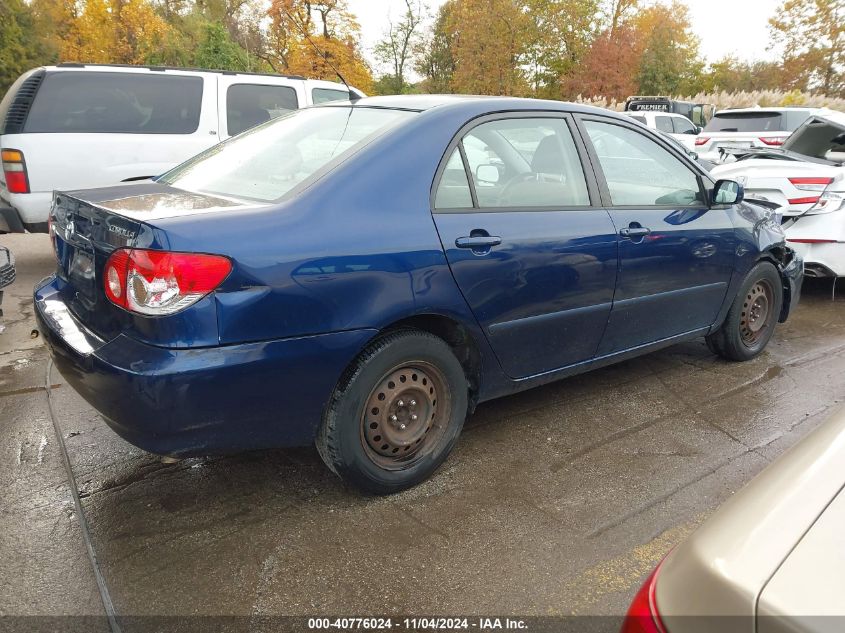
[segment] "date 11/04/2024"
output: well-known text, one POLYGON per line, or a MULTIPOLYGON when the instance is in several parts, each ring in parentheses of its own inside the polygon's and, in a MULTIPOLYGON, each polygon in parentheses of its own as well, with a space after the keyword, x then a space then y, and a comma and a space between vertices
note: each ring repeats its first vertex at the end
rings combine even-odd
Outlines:
POLYGON ((349 618, 308 618, 308 630, 339 630, 343 631, 400 629, 415 630, 473 630, 483 631, 506 630, 527 630, 528 626, 525 621, 520 619, 491 617, 463 618, 420 617, 396 619, 390 618, 378 618, 353 617, 349 618))

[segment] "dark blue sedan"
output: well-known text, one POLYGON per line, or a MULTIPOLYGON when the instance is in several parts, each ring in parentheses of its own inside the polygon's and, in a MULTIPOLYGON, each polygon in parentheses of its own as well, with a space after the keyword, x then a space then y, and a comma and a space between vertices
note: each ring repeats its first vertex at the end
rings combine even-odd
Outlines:
POLYGON ((712 351, 734 361, 758 356, 799 298, 802 267, 770 212, 747 202, 738 183, 713 180, 680 149, 629 119, 603 110, 555 102, 500 98, 386 97, 298 110, 223 143, 151 182, 56 194, 50 221, 59 269, 34 291, 38 321, 59 370, 122 438, 153 453, 182 456, 315 443, 327 466, 348 481, 375 493, 391 493, 423 481, 445 460, 475 404, 704 335, 712 351))

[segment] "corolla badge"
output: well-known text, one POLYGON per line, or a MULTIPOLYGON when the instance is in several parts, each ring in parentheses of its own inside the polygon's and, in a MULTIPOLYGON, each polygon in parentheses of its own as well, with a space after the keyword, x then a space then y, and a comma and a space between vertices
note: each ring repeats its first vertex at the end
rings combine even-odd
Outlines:
POLYGON ((109 232, 119 235, 127 240, 131 240, 135 238, 136 233, 125 228, 117 225, 111 224, 109 227, 109 232))

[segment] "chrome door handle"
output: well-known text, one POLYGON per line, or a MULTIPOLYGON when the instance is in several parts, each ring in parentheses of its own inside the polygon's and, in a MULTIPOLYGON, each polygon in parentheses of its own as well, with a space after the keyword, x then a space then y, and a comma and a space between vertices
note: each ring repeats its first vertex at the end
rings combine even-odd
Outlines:
POLYGON ((460 237, 455 240, 455 244, 457 248, 484 249, 499 245, 503 242, 500 236, 470 236, 460 237))
POLYGON ((627 228, 619 229, 619 235, 624 238, 629 239, 633 239, 645 237, 651 233, 651 231, 649 228, 641 227, 631 227, 627 228))

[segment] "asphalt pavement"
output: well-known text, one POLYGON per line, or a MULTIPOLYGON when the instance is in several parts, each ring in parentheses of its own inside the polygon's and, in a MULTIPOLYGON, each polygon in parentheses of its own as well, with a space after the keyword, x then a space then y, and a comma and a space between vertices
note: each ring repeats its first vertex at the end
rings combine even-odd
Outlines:
POLYGON ((0 336, 0 612, 0 628, 18 616, 60 616, 56 631, 84 621, 84 631, 115 630, 105 615, 114 612, 122 631, 140 630, 147 616, 234 616, 231 630, 258 631, 267 616, 407 615, 412 614, 486 616, 620 615, 649 571, 678 542, 762 468, 824 420, 845 394, 845 294, 832 301, 830 281, 810 283, 794 317, 778 330, 767 352, 752 362, 737 365, 715 358, 698 340, 481 406, 468 422, 455 451, 435 476, 415 489, 386 498, 363 496, 328 473, 312 447, 165 463, 121 441, 49 365, 42 341, 33 334, 31 288, 55 265, 48 238, 42 235, 0 235, 17 257, 18 279, 5 295, 6 329, 0 336), (72 483, 68 476, 56 427, 65 443, 72 483), (73 501, 75 484, 82 513, 73 501))

